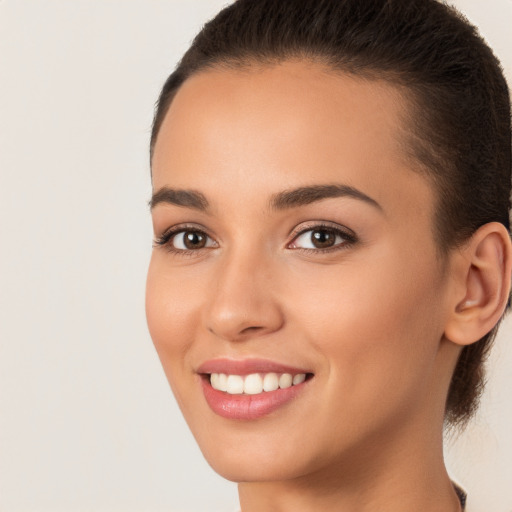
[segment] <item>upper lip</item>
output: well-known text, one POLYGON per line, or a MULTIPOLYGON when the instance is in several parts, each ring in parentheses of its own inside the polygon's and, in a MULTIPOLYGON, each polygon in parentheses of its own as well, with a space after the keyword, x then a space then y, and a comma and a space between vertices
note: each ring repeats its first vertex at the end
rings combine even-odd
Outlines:
POLYGON ((269 360, 252 358, 239 360, 224 358, 218 358, 204 362, 198 367, 197 372, 202 374, 221 373, 235 375, 246 375, 254 373, 288 373, 293 375, 312 372, 305 369, 295 367, 269 360))

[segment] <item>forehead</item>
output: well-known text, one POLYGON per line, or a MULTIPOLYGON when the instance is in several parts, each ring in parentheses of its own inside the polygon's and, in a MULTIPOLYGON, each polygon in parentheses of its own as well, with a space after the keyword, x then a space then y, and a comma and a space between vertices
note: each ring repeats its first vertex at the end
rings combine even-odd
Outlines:
MULTIPOLYGON (((369 80, 334 72, 317 63, 300 61, 291 61, 269 66, 256 66, 240 69, 217 69, 201 72, 188 79, 177 92, 162 125, 156 142, 152 164, 154 189, 171 184, 176 187, 218 190, 217 184, 224 179, 239 185, 239 191, 270 193, 280 188, 286 188, 290 181, 297 186, 338 181, 362 189, 378 201, 406 200, 399 188, 419 179, 426 186, 425 179, 412 170, 413 163, 404 148, 406 139, 407 98, 393 85, 385 81, 369 80)), ((429 202, 429 191, 425 189, 424 201, 429 202)))

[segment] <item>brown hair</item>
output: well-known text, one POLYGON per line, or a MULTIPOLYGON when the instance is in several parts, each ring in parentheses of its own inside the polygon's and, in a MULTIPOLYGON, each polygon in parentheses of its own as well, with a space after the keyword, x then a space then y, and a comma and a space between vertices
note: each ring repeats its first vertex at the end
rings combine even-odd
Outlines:
MULTIPOLYGON (((195 73, 209 68, 249 66, 254 63, 271 64, 294 58, 320 61, 333 70, 371 79, 384 79, 404 89, 412 103, 409 121, 409 142, 412 155, 435 186, 438 201, 434 226, 438 246, 443 254, 467 240, 481 225, 493 221, 501 222, 510 231, 511 147, 510 101, 508 88, 499 62, 472 25, 453 8, 434 0, 239 0, 224 9, 200 31, 176 68, 166 81, 157 104, 151 138, 151 156, 162 123, 174 95, 186 79, 195 73)), ((463 349, 453 375, 446 406, 446 421, 452 425, 463 425, 475 411, 484 385, 484 363, 498 326, 477 342, 463 349)))

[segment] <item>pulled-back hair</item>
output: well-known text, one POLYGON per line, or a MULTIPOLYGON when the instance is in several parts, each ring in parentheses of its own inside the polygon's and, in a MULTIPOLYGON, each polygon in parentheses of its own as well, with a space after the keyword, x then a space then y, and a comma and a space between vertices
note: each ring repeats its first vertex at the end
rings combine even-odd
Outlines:
MULTIPOLYGON (((500 64, 475 28, 456 10, 435 0, 237 0, 204 26, 164 86, 157 104, 151 138, 151 157, 163 119, 175 94, 185 80, 196 73, 212 68, 249 67, 254 64, 273 65, 289 59, 300 59, 321 62, 334 72, 346 73, 372 80, 385 80, 401 89, 409 105, 407 124, 410 154, 417 164, 416 168, 433 182, 437 200, 434 228, 437 245, 442 255, 464 243, 483 224, 494 221, 501 222, 510 232, 511 138, 509 91, 500 64)), ((463 348, 453 375, 446 404, 446 419, 449 425, 464 424, 476 410, 484 383, 484 363, 498 326, 477 342, 463 348)))

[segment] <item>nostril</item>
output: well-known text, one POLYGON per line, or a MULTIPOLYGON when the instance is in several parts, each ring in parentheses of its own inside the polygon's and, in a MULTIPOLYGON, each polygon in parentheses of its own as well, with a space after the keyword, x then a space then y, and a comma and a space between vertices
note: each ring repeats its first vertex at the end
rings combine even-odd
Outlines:
POLYGON ((261 326, 252 326, 244 328, 241 332, 241 334, 247 333, 256 332, 263 329, 263 327, 261 326))

